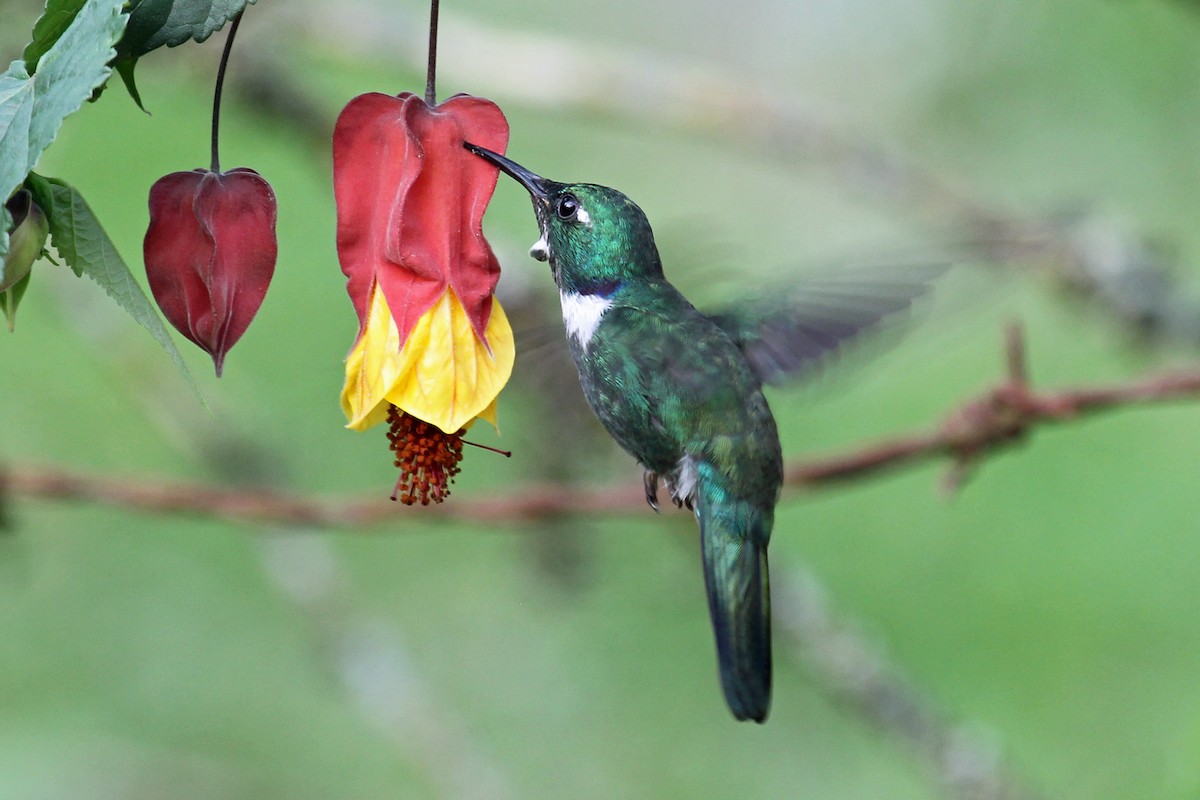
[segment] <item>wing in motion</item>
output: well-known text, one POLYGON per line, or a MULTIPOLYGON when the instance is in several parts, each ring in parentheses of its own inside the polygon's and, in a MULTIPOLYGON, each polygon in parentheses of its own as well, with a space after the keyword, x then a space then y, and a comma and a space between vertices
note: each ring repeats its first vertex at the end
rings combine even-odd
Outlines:
POLYGON ((910 308, 916 300, 930 291, 933 281, 948 270, 947 264, 847 269, 835 275, 804 278, 778 292, 741 301, 736 305, 707 315, 734 340, 761 381, 770 385, 779 385, 806 375, 850 341, 864 332, 876 327, 887 317, 910 308))

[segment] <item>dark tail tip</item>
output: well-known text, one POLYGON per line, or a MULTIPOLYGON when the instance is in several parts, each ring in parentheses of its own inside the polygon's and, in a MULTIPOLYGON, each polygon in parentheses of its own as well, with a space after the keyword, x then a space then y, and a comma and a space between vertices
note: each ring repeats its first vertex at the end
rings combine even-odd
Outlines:
POLYGON ((718 636, 718 654, 722 687, 728 705, 736 720, 764 723, 768 717, 771 701, 772 669, 769 628, 764 632, 760 631, 754 636, 758 641, 750 648, 724 649, 718 636))

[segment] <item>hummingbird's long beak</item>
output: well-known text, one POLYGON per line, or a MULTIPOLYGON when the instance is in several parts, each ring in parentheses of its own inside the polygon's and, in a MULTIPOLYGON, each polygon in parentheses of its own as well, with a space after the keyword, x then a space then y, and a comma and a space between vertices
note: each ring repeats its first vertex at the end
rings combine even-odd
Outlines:
POLYGON ((552 182, 539 176, 509 159, 488 149, 464 141, 464 148, 490 162, 521 184, 532 196, 536 200, 546 200, 550 196, 552 182))

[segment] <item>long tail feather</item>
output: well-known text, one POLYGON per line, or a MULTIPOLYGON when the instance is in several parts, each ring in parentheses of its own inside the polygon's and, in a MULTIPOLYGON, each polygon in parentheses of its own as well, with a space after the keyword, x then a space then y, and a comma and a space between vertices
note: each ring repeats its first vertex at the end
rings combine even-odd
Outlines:
POLYGON ((721 488, 702 478, 697 487, 696 515, 700 523, 701 547, 710 613, 715 635, 721 683, 729 707, 737 719, 764 722, 769 710, 772 678, 770 611, 767 547, 773 511, 727 498, 721 488))

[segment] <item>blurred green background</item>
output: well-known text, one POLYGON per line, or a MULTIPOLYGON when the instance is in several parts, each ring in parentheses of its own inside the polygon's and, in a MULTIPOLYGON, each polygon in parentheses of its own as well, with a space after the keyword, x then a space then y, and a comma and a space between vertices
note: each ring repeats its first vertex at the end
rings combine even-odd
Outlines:
MULTIPOLYGON (((777 599, 777 677, 772 717, 764 727, 734 723, 720 698, 691 518, 670 512, 460 526, 399 507, 391 523, 350 532, 258 527, 8 496, 0 545, 0 798, 927 798, 931 797, 1200 798, 1200 416, 1191 404, 1119 412, 1038 432, 1023 446, 988 460, 957 497, 939 494, 940 465, 783 497, 771 552, 777 599)), ((1189 303, 1200 240, 1200 8, 1181 0, 915 0, 819 2, 448 0, 443 9, 439 92, 487 94, 504 108, 512 127, 511 156, 550 178, 592 180, 626 190, 654 220, 669 277, 700 302, 816 265, 932 254, 962 262, 919 328, 799 391, 771 394, 789 459, 841 451, 888 434, 923 429, 1002 375, 1002 326, 1017 318, 1026 328, 1035 383, 1046 388, 1125 379, 1193 357, 1200 303, 1189 303)), ((38 266, 12 335, 0 334, 0 456, 8 467, 55 466, 108 477, 268 486, 325 498, 389 493, 394 478, 383 432, 346 432, 336 397, 356 324, 336 261, 328 139, 338 109, 357 92, 420 90, 428 8, 420 2, 260 2, 249 11, 232 61, 222 163, 259 169, 279 196, 279 265, 267 302, 216 381, 206 355, 176 336, 210 409, 202 408, 159 348, 92 284, 47 263, 38 266)), ((557 341, 557 301, 545 267, 524 255, 537 232, 524 193, 502 182, 486 223, 505 268, 500 295, 523 336, 515 377, 500 401, 502 436, 481 430, 480 440, 514 450, 512 460, 470 451, 451 503, 512 494, 543 480, 636 487, 637 469, 590 420, 557 341)), ((78 186, 138 274, 148 186, 163 173, 207 164, 208 113, 221 33, 212 42, 153 53, 138 68, 147 117, 117 87, 70 119, 37 169, 78 186)), ((16 58, 41 4, 0 1, 2 56, 16 58)))

